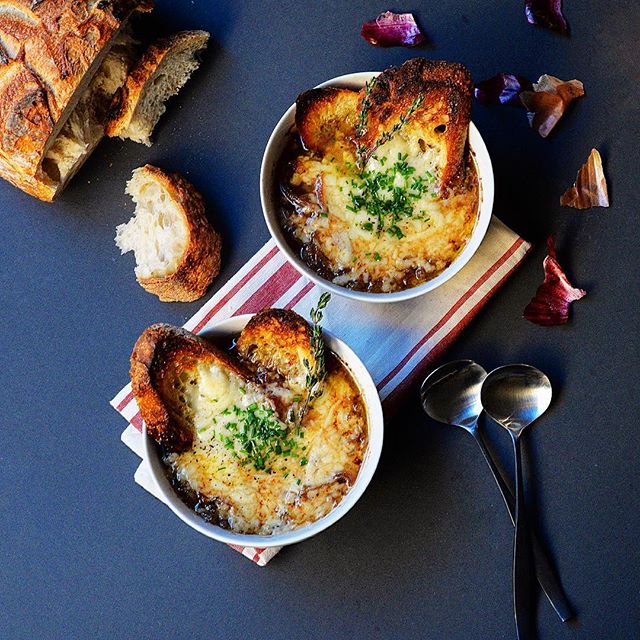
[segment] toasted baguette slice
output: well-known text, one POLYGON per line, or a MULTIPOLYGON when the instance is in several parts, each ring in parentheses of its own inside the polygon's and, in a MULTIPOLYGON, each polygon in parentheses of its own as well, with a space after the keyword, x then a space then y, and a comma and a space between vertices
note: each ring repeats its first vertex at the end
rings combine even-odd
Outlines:
POLYGON ((379 75, 368 97, 366 126, 355 141, 367 150, 367 157, 375 153, 397 160, 397 153, 406 153, 417 167, 428 171, 434 175, 441 189, 453 186, 463 173, 470 118, 473 83, 469 72, 462 64, 416 58, 408 61, 398 67, 392 67, 379 75), (379 144, 386 134, 390 136, 390 140, 379 144), (420 104, 409 114, 418 99, 420 104), (401 125, 398 130, 394 131, 396 125, 401 125), (408 120, 401 124, 401 118, 408 120))
POLYGON ((305 365, 305 359, 313 367, 314 359, 310 343, 311 331, 307 322, 294 311, 278 309, 266 309, 256 314, 248 323, 237 340, 237 347, 239 355, 261 374, 281 381, 295 394, 303 394, 306 388, 307 367, 305 365))
POLYGON ((319 88, 309 90, 299 95, 296 101, 296 126, 305 148, 321 153, 326 153, 335 141, 337 133, 343 136, 353 135, 359 102, 359 93, 350 89, 338 88, 319 88))
POLYGON ((195 301, 203 295, 220 270, 221 239, 211 226, 206 216, 203 198, 190 183, 177 174, 168 174, 150 164, 135 170, 126 190, 136 204, 135 216, 128 222, 117 227, 115 240, 122 253, 133 251, 136 259, 135 271, 139 284, 149 292, 158 296, 161 301, 195 301))
POLYGON ((241 364, 207 341, 183 329, 166 324, 155 324, 144 331, 135 344, 130 361, 130 374, 133 393, 147 427, 147 433, 168 452, 184 452, 192 446, 195 426, 203 422, 215 420, 216 415, 229 410, 235 405, 251 402, 270 402, 254 383, 249 372, 242 368, 241 364))
POLYGON ((152 133, 157 123, 166 110, 165 102, 172 96, 177 94, 200 64, 197 54, 207 46, 210 34, 204 31, 184 31, 162 39, 151 45, 129 75, 125 84, 114 96, 109 120, 106 130, 108 136, 129 139, 150 146, 152 133))

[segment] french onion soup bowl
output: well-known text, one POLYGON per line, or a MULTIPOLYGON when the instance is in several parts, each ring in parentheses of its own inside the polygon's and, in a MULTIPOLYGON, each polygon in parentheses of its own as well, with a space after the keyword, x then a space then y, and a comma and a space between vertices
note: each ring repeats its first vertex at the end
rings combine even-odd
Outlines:
MULTIPOLYGON (((280 457, 273 455, 259 473, 248 463, 246 442, 241 446, 232 437, 239 432, 235 423, 244 418, 238 417, 235 410, 218 412, 218 422, 226 414, 227 424, 205 444, 212 447, 221 442, 219 450, 231 449, 235 458, 225 464, 241 473, 249 469, 249 476, 269 484, 250 487, 249 495, 243 493, 245 485, 241 483, 248 476, 236 475, 219 462, 207 467, 206 475, 220 476, 224 490, 235 496, 237 491, 238 504, 242 505, 252 491, 261 491, 267 486, 265 495, 269 496, 270 487, 275 486, 287 499, 278 507, 286 512, 291 509, 292 518, 315 499, 321 505, 320 518, 311 518, 292 528, 280 527, 268 532, 246 533, 233 529, 231 516, 226 522, 214 521, 188 499, 176 484, 175 463, 171 466, 166 455, 149 433, 145 423, 143 443, 145 459, 161 498, 182 521, 205 536, 227 544, 262 548, 290 545, 314 536, 339 520, 354 506, 366 489, 377 467, 383 443, 383 416, 381 404, 375 384, 362 362, 348 346, 329 331, 322 331, 327 357, 327 376, 323 394, 313 401, 303 423, 305 431, 298 433, 301 438, 295 446, 284 440, 282 445, 295 449, 287 458, 285 450, 280 457), (333 412, 343 411, 342 405, 332 405, 335 393, 346 384, 356 394, 360 420, 366 425, 362 448, 358 450, 357 465, 347 481, 338 477, 345 474, 339 473, 323 485, 314 486, 313 479, 327 475, 326 466, 334 460, 331 443, 339 442, 344 432, 329 432, 315 429, 314 424, 322 422, 333 412), (344 483, 340 488, 334 481, 344 483), (313 416, 314 410, 318 416, 317 420, 313 416), (338 377, 332 382, 334 373, 338 377), (335 493, 336 486, 341 493, 335 493)), ((239 337, 255 314, 249 314, 226 319, 198 335, 208 342, 233 352, 238 346, 239 337)), ((217 402, 218 398, 202 396, 201 401, 217 402)), ((245 389, 241 388, 241 393, 252 393, 247 384, 245 389)), ((247 409, 258 414, 253 403, 247 409)), ((277 320, 280 310, 273 310, 277 320)), ((357 404, 349 400, 349 407, 357 404)), ((224 396, 219 402, 227 402, 224 396)), ((206 395, 206 390, 197 392, 206 395)))
MULTIPOLYGON (((374 85, 392 69, 384 72, 359 72, 336 77, 303 94, 283 115, 270 136, 263 156, 260 179, 262 209, 270 234, 289 262, 304 276, 324 289, 341 296, 367 302, 392 302, 405 300, 426 294, 450 279, 467 264, 482 243, 491 220, 494 194, 493 170, 486 146, 478 130, 470 120, 458 140, 465 154, 464 188, 448 189, 436 194, 434 173, 423 169, 433 147, 421 137, 407 139, 412 113, 427 103, 418 97, 398 108, 400 115, 395 126, 373 144, 373 152, 360 156, 358 144, 347 134, 336 148, 322 138, 326 127, 335 124, 325 112, 324 101, 332 101, 335 95, 318 93, 345 89, 354 92, 374 85), (303 110, 305 141, 296 126, 297 109, 303 110), (398 193, 397 208, 392 211, 383 200, 391 199, 398 193)), ((341 122, 352 98, 348 93, 335 99, 336 122, 341 122)), ((367 127, 361 104, 355 115, 356 126, 367 127)), ((434 130, 445 133, 447 124, 439 124, 434 130)), ((445 119, 453 136, 453 119, 445 119)), ((394 70, 400 71, 414 60, 394 70)), ((463 66, 452 65, 454 72, 463 66)), ((471 87, 469 76, 466 89, 471 87)))

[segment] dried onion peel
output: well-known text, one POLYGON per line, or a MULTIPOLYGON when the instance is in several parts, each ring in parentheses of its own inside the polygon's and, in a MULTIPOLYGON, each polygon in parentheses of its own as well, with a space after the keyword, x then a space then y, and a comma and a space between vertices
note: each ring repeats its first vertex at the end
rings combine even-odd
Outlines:
POLYGON ((570 188, 560 197, 560 205, 581 209, 585 209, 593 207, 609 207, 609 201, 607 184, 603 169, 601 157, 598 151, 594 148, 591 152, 586 163, 582 165, 578 172, 574 185, 570 188))
POLYGON ((363 23, 361 30, 361 36, 371 44, 375 46, 383 47, 404 46, 409 47, 417 45, 425 41, 425 37, 422 33, 415 20, 413 14, 409 13, 398 14, 390 11, 381 14, 374 20, 363 23))
POLYGON ((530 124, 542 137, 547 137, 550 132, 556 125, 563 115, 566 109, 573 100, 584 95, 584 87, 582 82, 576 79, 568 81, 563 81, 551 75, 545 74, 539 78, 538 82, 533 84, 533 91, 524 91, 520 93, 520 99, 527 110, 530 124))
POLYGON ((528 23, 552 30, 567 35, 568 33, 568 24, 562 12, 562 0, 525 0, 525 13, 528 23))
POLYGON ((567 323, 569 316, 569 310, 571 303, 582 298, 586 295, 586 291, 572 286, 557 259, 553 238, 551 235, 547 240, 548 254, 543 261, 544 281, 538 288, 535 295, 524 310, 523 317, 536 324, 544 326, 553 326, 567 323))

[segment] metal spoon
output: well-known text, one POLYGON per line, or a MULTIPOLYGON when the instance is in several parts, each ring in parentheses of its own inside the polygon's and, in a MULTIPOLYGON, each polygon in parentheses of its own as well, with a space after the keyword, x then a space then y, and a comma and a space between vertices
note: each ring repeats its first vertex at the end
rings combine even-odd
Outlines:
POLYGON ((551 401, 552 391, 550 382, 546 375, 537 369, 528 365, 519 364, 501 367, 493 371, 485 378, 481 390, 481 399, 484 409, 495 421, 508 430, 512 440, 515 460, 516 494, 516 514, 513 563, 513 580, 514 610, 518 639, 523 640, 533 637, 532 592, 534 571, 532 557, 531 537, 525 503, 522 468, 521 437, 526 428, 546 411, 551 401))
MULTIPOLYGON (((505 480, 497 466, 488 448, 483 431, 478 428, 478 419, 483 409, 480 396, 481 386, 487 374, 483 367, 470 360, 459 360, 444 365, 433 371, 424 381, 421 388, 421 396, 423 407, 427 414, 436 421, 464 428, 474 437, 491 471, 501 493, 511 519, 514 524, 516 507, 514 494, 509 482, 505 480)), ((547 555, 533 532, 532 540, 537 579, 555 611, 563 622, 572 617, 572 611, 557 578, 547 555)))

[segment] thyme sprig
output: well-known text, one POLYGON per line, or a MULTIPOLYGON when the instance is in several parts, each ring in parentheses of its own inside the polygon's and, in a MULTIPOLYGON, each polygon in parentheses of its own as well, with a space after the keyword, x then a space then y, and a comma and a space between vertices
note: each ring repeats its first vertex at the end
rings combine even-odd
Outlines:
POLYGON ((321 323, 324 315, 323 312, 327 306, 331 298, 331 293, 325 292, 320 297, 316 308, 312 308, 310 312, 312 323, 310 342, 311 351, 313 356, 313 365, 307 357, 303 361, 307 371, 305 384, 307 392, 305 399, 298 413, 298 424, 301 424, 308 410, 310 403, 315 399, 321 396, 323 392, 322 383, 326 376, 326 367, 325 346, 322 334, 321 323))
MULTIPOLYGON (((382 133, 376 141, 372 148, 368 149, 362 144, 358 142, 356 146, 357 165, 360 170, 364 170, 364 167, 367 156, 371 156, 381 146, 392 139, 395 134, 402 129, 419 108, 424 101, 424 95, 420 93, 412 102, 405 113, 400 116, 398 120, 390 130, 382 133)), ((372 105, 370 98, 371 92, 377 78, 374 78, 365 85, 365 92, 355 129, 357 141, 365 133, 368 121, 368 117, 369 111, 372 105)))
MULTIPOLYGON (((362 137, 366 131, 367 127, 369 111, 372 105, 370 97, 377 80, 377 75, 366 82, 364 95, 362 100, 355 127, 356 140, 362 137)), ((364 158, 366 154, 366 147, 358 142, 356 146, 357 163, 360 168, 364 165, 364 158)))

